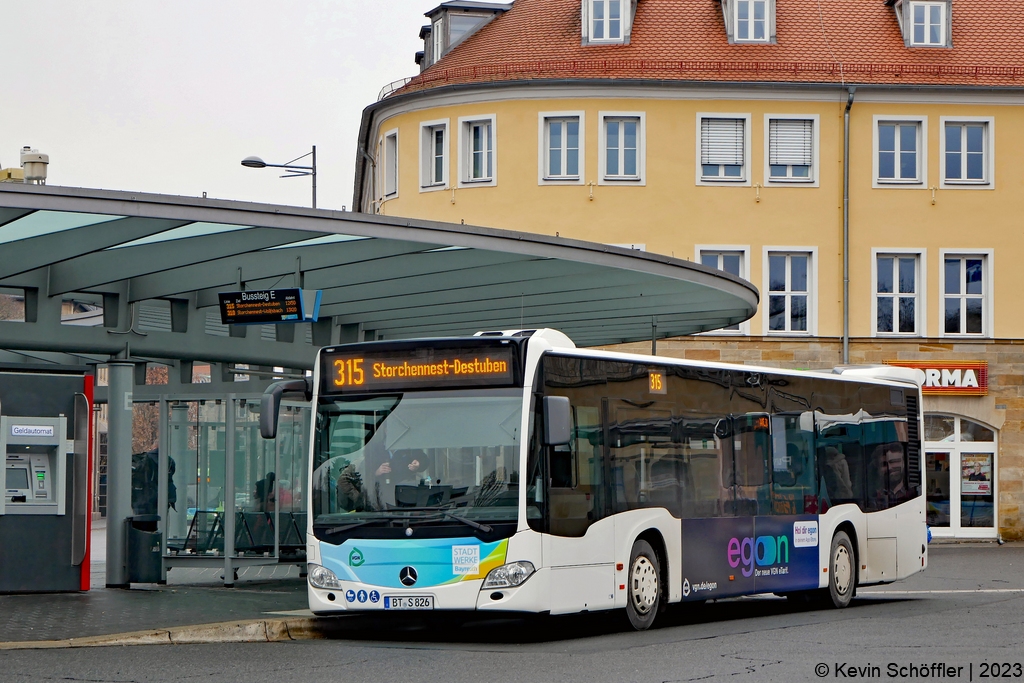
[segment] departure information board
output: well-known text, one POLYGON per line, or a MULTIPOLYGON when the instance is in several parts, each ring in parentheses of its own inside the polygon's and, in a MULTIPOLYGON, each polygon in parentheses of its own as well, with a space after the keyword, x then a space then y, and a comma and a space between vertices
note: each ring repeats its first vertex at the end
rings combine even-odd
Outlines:
POLYGON ((222 324, 245 324, 293 322, 301 322, 303 318, 303 309, 302 292, 298 289, 282 289, 278 290, 260 290, 240 292, 219 292, 219 299, 222 324))
POLYGON ((328 350, 322 354, 321 385, 323 393, 347 393, 497 386, 510 386, 516 383, 515 361, 517 348, 514 344, 488 345, 479 346, 441 347, 412 347, 405 349, 375 349, 371 348, 328 350))

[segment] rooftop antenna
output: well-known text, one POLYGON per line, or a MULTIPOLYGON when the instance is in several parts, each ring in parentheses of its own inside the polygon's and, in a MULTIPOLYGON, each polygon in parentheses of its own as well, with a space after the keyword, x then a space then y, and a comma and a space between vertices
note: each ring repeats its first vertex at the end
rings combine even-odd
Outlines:
POLYGON ((524 314, 523 312, 524 308, 524 293, 521 292, 521 313, 520 330, 524 329, 524 322, 523 324, 524 314))

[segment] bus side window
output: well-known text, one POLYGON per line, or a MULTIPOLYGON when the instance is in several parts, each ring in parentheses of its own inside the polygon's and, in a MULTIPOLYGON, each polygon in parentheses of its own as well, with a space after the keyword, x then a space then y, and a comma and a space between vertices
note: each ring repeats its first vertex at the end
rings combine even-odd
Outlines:
POLYGON ((600 407, 577 404, 585 399, 572 390, 569 397, 572 405, 573 426, 570 444, 552 448, 549 456, 550 470, 550 532, 556 535, 572 537, 583 536, 591 524, 602 516, 601 478, 601 438, 602 430, 600 407))
POLYGON ((906 483, 906 420, 896 418, 882 418, 862 425, 862 447, 864 452, 869 454, 866 463, 866 492, 864 510, 869 511, 883 510, 908 500, 909 489, 906 483))
MULTIPOLYGON (((678 441, 685 459, 681 512, 683 518, 695 518, 718 517, 722 515, 723 477, 723 462, 727 459, 730 463, 728 471, 731 477, 731 450, 728 458, 723 457, 723 444, 728 443, 728 439, 722 439, 718 434, 718 425, 723 421, 718 418, 681 416, 675 420, 681 432, 678 441)), ((730 492, 729 500, 733 499, 730 492)))
POLYGON ((846 503, 853 503, 864 506, 864 476, 865 470, 860 439, 861 425, 849 415, 831 416, 819 416, 819 436, 817 443, 818 469, 825 487, 820 496, 831 505, 846 503))
MULTIPOLYGON (((652 501, 652 492, 661 484, 674 479, 678 482, 678 473, 671 455, 672 413, 665 403, 650 403, 639 407, 627 399, 613 399, 610 403, 609 415, 611 415, 609 452, 611 473, 612 503, 614 511, 619 512, 661 504, 665 501, 652 501), (667 455, 671 458, 662 465, 654 466, 667 455)), ((678 515, 678 505, 673 505, 669 507, 678 515)))
POLYGON ((551 488, 573 488, 575 483, 575 465, 573 454, 568 445, 553 447, 550 457, 550 466, 551 488))
POLYGON ((770 502, 769 471, 771 452, 771 435, 768 415, 750 414, 734 418, 733 446, 735 466, 735 489, 734 512, 735 516, 752 516, 770 514, 771 506, 770 502))
POLYGON ((777 514, 812 514, 817 512, 815 467, 811 455, 813 451, 813 423, 811 414, 807 413, 807 419, 802 422, 800 413, 772 416, 772 513, 777 514))

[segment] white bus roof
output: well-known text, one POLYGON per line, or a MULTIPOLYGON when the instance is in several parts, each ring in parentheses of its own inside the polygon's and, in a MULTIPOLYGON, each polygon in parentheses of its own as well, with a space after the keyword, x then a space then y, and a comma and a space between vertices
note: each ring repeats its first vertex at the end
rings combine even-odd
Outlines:
POLYGON ((575 356, 657 364, 668 364, 691 367, 698 367, 789 376, 879 383, 922 386, 925 378, 921 370, 883 365, 859 366, 840 366, 829 372, 809 370, 799 370, 709 361, 697 361, 671 357, 629 353, 592 348, 578 348, 565 334, 551 328, 534 330, 514 330, 478 333, 478 336, 523 336, 546 341, 553 351, 567 352, 575 356))

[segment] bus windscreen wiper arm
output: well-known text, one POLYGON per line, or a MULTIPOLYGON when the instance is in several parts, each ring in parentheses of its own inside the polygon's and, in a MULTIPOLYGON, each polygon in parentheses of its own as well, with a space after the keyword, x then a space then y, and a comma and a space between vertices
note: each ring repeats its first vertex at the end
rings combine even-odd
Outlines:
POLYGON ((322 532, 329 535, 346 531, 366 525, 375 522, 382 521, 378 519, 374 519, 372 520, 365 520, 346 525, 338 526, 326 529, 322 532))
POLYGON ((447 511, 443 511, 442 513, 444 517, 464 524, 483 532, 488 533, 492 531, 492 527, 486 524, 479 523, 474 521, 454 514, 454 513, 447 511))

